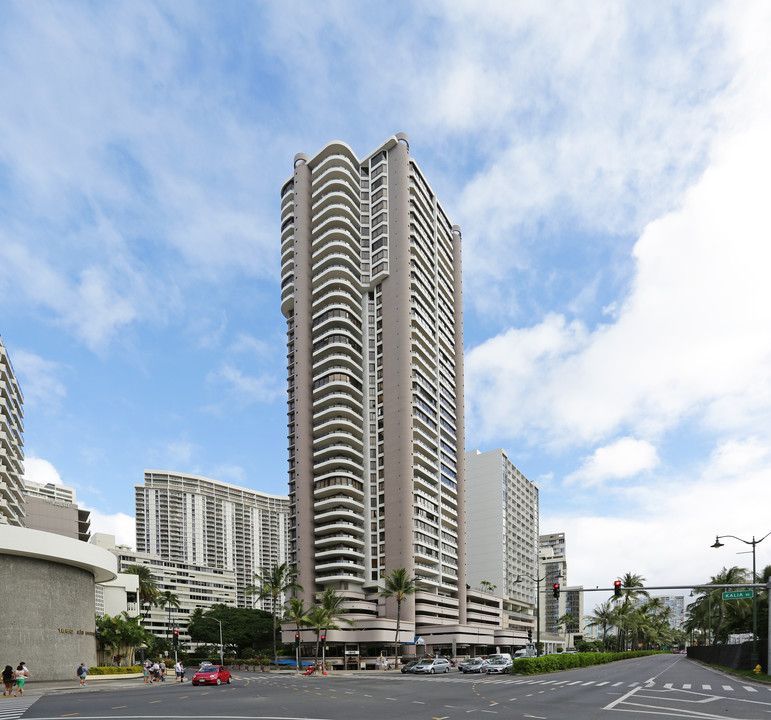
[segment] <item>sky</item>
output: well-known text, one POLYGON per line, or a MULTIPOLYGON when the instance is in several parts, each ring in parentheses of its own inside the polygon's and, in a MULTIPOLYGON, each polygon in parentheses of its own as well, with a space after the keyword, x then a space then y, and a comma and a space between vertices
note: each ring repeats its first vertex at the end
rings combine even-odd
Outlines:
MULTIPOLYGON (((771 4, 764 2, 577 2, 464 0, 424 2, 14 2, 5 0, 0 11, 0 332, 24 392, 26 479, 70 485, 92 516, 92 532, 107 532, 134 546, 134 491, 147 468, 192 473, 275 494, 287 493, 285 327, 280 310, 280 190, 299 151, 312 156, 332 140, 346 141, 361 158, 397 132, 409 134, 410 150, 454 223, 463 229, 466 449, 502 449, 540 490, 541 533, 566 533, 569 585, 609 587, 623 573, 639 573, 650 587, 703 583, 726 566, 751 567, 748 542, 771 531, 771 144, 771 4), (733 535, 720 550, 710 548, 716 535, 733 535)), ((758 568, 771 563, 771 538, 756 546, 758 568)), ((604 598, 586 595, 587 609, 604 598)))

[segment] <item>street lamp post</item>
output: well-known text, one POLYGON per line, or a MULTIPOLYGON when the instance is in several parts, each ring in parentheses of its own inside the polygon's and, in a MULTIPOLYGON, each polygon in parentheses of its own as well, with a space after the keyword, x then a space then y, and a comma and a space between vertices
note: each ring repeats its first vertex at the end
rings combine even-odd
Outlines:
MULTIPOLYGON (((738 540, 752 547, 752 583, 756 584, 756 545, 771 535, 771 531, 757 541, 753 535, 751 542, 733 535, 716 536, 716 541, 711 547, 718 549, 724 545, 719 539, 729 537, 738 540)), ((757 643, 758 634, 757 621, 757 592, 753 587, 753 648, 751 658, 751 663, 753 667, 757 666, 759 658, 757 643)))
POLYGON ((222 635, 222 622, 216 618, 212 618, 218 623, 219 627, 219 634, 220 656, 220 665, 224 664, 223 642, 222 635))
MULTIPOLYGON (((541 644, 540 639, 541 632, 540 617, 540 583, 548 578, 547 574, 543 578, 533 577, 526 574, 524 575, 518 575, 516 580, 513 582, 517 583, 521 582, 525 577, 537 583, 536 584, 536 614, 536 655, 540 656, 541 652, 540 651, 541 644)), ((557 578, 561 577, 558 573, 556 577, 557 578)))

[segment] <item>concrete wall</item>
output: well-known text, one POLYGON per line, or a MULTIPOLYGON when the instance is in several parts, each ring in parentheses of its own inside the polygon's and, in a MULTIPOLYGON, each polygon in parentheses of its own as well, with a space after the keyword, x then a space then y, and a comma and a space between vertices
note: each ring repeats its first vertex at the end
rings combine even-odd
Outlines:
POLYGON ((4 608, 0 616, 0 664, 15 667, 22 661, 26 662, 34 680, 51 680, 74 679, 77 666, 83 661, 90 667, 96 664, 95 618, 95 583, 115 579, 116 558, 107 551, 67 537, 25 528, 0 526, 0 607, 4 608))
POLYGON ((2 639, 2 665, 11 664, 14 669, 20 661, 25 660, 34 679, 56 680, 75 678, 75 669, 83 661, 90 667, 96 664, 94 588, 94 576, 86 570, 45 560, 5 555, 0 555, 0 576, 15 581, 0 583, 0 606, 5 610, 0 616, 0 635, 2 639))

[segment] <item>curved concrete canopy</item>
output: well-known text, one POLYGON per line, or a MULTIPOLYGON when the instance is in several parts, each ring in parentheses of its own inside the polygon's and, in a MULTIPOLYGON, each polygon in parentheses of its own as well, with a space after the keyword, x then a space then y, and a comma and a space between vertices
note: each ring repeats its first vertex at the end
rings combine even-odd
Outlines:
POLYGON ((117 557, 107 550, 69 537, 42 531, 5 525, 0 525, 0 553, 40 559, 73 566, 89 571, 94 577, 94 582, 99 583, 114 580, 117 576, 117 557))

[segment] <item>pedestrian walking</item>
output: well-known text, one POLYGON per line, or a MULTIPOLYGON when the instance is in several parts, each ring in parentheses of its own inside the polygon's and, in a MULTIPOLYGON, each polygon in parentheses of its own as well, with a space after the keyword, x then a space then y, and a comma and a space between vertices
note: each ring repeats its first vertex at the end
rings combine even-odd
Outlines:
POLYGON ((4 686, 3 698, 4 697, 10 696, 12 692, 14 684, 14 673, 13 669, 10 665, 6 665, 2 673, 2 679, 4 686))
POLYGON ((177 661, 174 666, 176 677, 176 682, 184 682, 184 667, 181 661, 177 661))
POLYGON ((76 672, 78 677, 80 681, 80 686, 85 688, 86 684, 86 679, 88 672, 88 670, 85 663, 81 663, 76 672))
POLYGON ((159 662, 155 661, 152 666, 151 670, 152 678, 152 682, 160 682, 160 667, 159 662))
POLYGON ((23 662, 18 665, 14 675, 16 682, 16 689, 13 693, 13 697, 17 697, 17 693, 22 696, 24 696, 23 688, 27 677, 31 677, 31 673, 26 668, 23 662))
POLYGON ((160 670, 160 678, 161 682, 165 682, 166 665, 164 660, 162 659, 159 666, 160 670))
POLYGON ((144 683, 147 684, 151 681, 150 678, 150 666, 151 664, 149 660, 145 660, 143 664, 143 673, 144 683))

